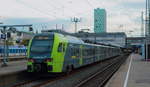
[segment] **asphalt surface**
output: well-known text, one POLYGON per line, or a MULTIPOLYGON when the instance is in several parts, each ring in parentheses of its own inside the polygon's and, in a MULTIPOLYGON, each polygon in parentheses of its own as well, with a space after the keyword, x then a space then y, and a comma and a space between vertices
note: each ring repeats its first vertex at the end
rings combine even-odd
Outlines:
POLYGON ((28 61, 24 60, 20 60, 22 61, 15 61, 7 62, 7 66, 3 67, 2 66, 2 65, 4 63, 0 62, 0 76, 9 74, 22 71, 26 70, 26 62, 28 61))
POLYGON ((140 55, 136 54, 131 54, 131 55, 121 68, 117 72, 108 83, 105 87, 150 87, 150 62, 143 61, 140 55))

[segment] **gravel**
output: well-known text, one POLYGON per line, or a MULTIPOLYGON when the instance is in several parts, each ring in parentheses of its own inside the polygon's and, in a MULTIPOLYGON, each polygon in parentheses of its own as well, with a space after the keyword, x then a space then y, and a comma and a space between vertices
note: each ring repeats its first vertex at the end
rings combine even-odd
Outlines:
POLYGON ((89 65, 85 67, 83 67, 79 69, 72 71, 74 72, 76 72, 70 75, 66 78, 63 78, 59 80, 55 81, 52 82, 47 84, 44 86, 41 87, 72 87, 79 83, 81 80, 85 79, 90 76, 94 73, 98 71, 100 69, 106 65, 107 65, 108 61, 107 63, 105 62, 101 63, 103 62, 99 63, 90 65, 92 66, 89 65))

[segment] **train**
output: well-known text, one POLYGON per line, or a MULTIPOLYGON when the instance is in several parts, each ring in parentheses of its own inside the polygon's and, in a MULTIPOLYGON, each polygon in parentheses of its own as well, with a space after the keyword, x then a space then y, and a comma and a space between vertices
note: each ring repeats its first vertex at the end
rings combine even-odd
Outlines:
POLYGON ((27 51, 27 59, 28 57, 27 66, 27 72, 38 72, 57 73, 68 72, 76 68, 77 68, 88 65, 93 63, 111 58, 115 56, 119 56, 121 54, 121 50, 120 47, 110 46, 97 44, 91 43, 86 43, 82 40, 76 37, 59 33, 54 32, 51 32, 47 33, 41 33, 36 35, 30 40, 27 51))
MULTIPOLYGON (((13 45, 9 45, 8 47, 7 45, 7 49, 6 52, 7 50, 7 55, 10 56, 26 56, 27 54, 27 47, 22 45, 23 46, 19 45, 21 46, 13 45)), ((1 45, 0 48, 0 56, 2 57, 4 54, 4 46, 1 45)))

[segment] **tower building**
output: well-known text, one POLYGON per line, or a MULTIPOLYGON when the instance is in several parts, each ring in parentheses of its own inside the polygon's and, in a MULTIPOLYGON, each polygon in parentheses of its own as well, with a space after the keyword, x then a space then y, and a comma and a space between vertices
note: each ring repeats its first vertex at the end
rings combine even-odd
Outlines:
POLYGON ((97 33, 106 32, 106 24, 107 26, 106 21, 106 10, 104 9, 96 8, 98 9, 94 9, 94 32, 97 33))

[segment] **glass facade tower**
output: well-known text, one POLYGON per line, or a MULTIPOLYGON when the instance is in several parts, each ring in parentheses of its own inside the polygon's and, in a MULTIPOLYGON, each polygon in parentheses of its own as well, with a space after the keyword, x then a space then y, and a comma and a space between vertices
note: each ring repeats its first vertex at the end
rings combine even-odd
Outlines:
POLYGON ((97 33, 106 32, 106 10, 104 9, 96 8, 98 9, 94 9, 94 32, 97 33))

